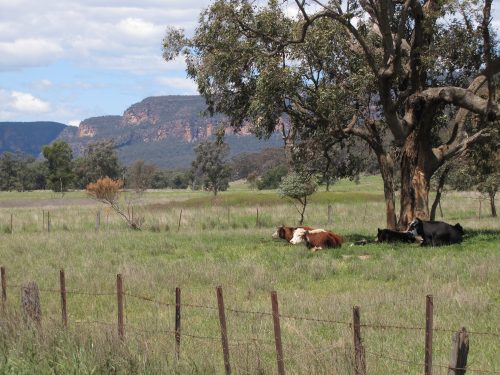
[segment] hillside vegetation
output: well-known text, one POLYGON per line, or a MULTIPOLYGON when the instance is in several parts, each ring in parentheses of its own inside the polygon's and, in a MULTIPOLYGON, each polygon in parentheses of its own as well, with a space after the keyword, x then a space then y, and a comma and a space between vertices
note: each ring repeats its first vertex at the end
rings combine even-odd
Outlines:
POLYGON ((130 231, 122 221, 111 212, 85 197, 82 192, 69 192, 62 197, 50 192, 0 193, 0 259, 7 271, 8 301, 0 342, 0 373, 195 374, 220 374, 224 372, 215 287, 223 287, 233 374, 275 374, 276 364, 271 308, 270 291, 278 291, 285 365, 288 374, 352 374, 352 307, 357 304, 361 309, 362 335, 365 347, 368 374, 419 374, 423 372, 425 313, 425 296, 431 294, 434 299, 434 374, 445 374, 448 362, 452 331, 465 326, 470 332, 469 368, 500 372, 499 332, 500 320, 500 221, 487 216, 483 205, 480 219, 478 197, 473 193, 448 192, 442 203, 444 220, 453 224, 459 221, 467 233, 463 244, 436 248, 422 248, 417 245, 379 244, 373 242, 377 229, 386 222, 380 177, 367 177, 358 186, 346 180, 336 184, 330 192, 315 192, 306 212, 306 224, 330 229, 346 237, 343 248, 312 253, 303 246, 272 240, 271 235, 277 225, 295 223, 299 215, 290 203, 279 198, 275 191, 251 191, 242 183, 234 184, 215 199, 206 192, 178 191, 148 191, 139 197, 129 192, 126 198, 134 207, 134 214, 144 216, 145 223, 142 231, 130 231), (40 330, 26 328, 20 316, 19 285, 35 280, 41 289, 42 325, 40 330), (125 292, 125 341, 120 343, 116 330, 116 276, 120 272, 123 276, 125 292), (60 323, 59 269, 65 269, 68 294, 68 328, 64 329, 60 323), (182 290, 181 337, 180 359, 175 361, 175 287, 182 290), (102 213, 99 231, 94 230, 97 210, 102 213), (369 242, 366 246, 349 246, 362 237, 369 242), (50 210, 51 231, 42 225, 50 210), (333 208, 332 224, 328 225, 328 204, 333 208), (9 231, 11 213, 13 218, 13 234, 9 231))

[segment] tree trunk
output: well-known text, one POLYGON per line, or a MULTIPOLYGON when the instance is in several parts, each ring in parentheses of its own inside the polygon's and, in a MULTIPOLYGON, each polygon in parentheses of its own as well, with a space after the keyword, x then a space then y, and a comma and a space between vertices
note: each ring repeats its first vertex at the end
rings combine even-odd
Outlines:
POLYGON ((307 202, 307 197, 304 197, 304 200, 299 200, 302 205, 302 208, 300 212, 300 218, 299 225, 302 225, 304 220, 304 216, 306 208, 307 202))
POLYGON ((451 165, 448 164, 443 171, 439 179, 438 186, 436 192, 436 196, 432 205, 430 215, 430 220, 435 220, 436 214, 436 210, 440 202, 441 197, 444 189, 444 185, 446 181, 447 176, 449 173, 451 169, 451 165))
POLYGON ((495 197, 496 193, 495 191, 491 191, 489 192, 490 204, 492 217, 497 217, 497 215, 495 203, 495 197))
POLYGON ((384 195, 386 207, 386 227, 389 229, 396 230, 395 198, 394 195, 394 162, 390 155, 385 153, 377 155, 380 169, 383 180, 384 188, 384 195))
POLYGON ((430 178, 438 166, 435 159, 433 157, 432 150, 429 145, 430 141, 430 135, 415 131, 407 137, 402 151, 401 168, 401 205, 399 223, 399 228, 406 228, 413 219, 418 217, 422 220, 430 220, 428 199, 430 187, 430 178))

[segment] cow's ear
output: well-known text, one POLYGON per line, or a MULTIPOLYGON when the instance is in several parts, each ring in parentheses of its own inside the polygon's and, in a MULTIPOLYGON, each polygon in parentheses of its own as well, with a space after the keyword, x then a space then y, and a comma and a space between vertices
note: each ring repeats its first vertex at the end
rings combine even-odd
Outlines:
POLYGON ((381 231, 381 229, 379 228, 377 228, 379 234, 381 231))

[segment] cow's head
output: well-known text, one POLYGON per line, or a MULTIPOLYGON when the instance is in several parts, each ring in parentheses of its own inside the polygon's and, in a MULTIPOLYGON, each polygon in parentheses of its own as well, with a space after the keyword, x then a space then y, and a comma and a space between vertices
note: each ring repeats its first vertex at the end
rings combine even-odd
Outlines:
POLYGON ((293 232, 293 236, 291 240, 290 239, 290 243, 294 244, 298 244, 304 241, 304 238, 307 232, 304 228, 298 228, 293 232))
POLYGON ((422 235, 423 233, 423 222, 421 219, 417 218, 415 218, 409 225, 407 231, 408 232, 410 232, 414 237, 418 235, 422 235))

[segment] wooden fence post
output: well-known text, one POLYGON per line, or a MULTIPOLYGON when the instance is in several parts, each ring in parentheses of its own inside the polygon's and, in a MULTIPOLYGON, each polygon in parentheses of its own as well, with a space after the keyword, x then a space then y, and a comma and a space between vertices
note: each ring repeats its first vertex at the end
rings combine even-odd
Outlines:
POLYGON ((277 295, 277 291, 272 291, 271 294, 272 309, 273 315, 273 320, 275 340, 276 353, 277 357, 278 373, 280 375, 285 375, 284 360, 282 344, 281 338, 280 319, 278 302, 277 295))
POLYGON ((424 375, 432 375, 432 349, 433 327, 433 295, 426 295, 426 316, 425 339, 425 358, 424 375))
POLYGON ((7 301, 7 295, 6 274, 6 270, 4 266, 0 267, 1 280, 2 294, 2 306, 4 309, 7 301))
POLYGON ((328 204, 328 225, 332 225, 332 208, 331 204, 328 204))
POLYGON ((448 370, 447 375, 465 375, 466 371, 468 351, 469 351, 469 342, 467 330, 463 326, 460 331, 453 333, 452 340, 452 346, 450 356, 450 361, 448 370))
POLYGON ((259 210, 257 207, 256 214, 256 227, 260 227, 259 216, 259 210))
POLYGON ((225 369, 226 375, 231 375, 231 369, 229 357, 229 351, 227 333, 226 321, 224 305, 222 287, 218 286, 216 289, 218 304, 219 317, 221 329, 221 334, 223 350, 224 358, 225 369))
POLYGON ((366 375, 366 368, 365 353, 364 348, 362 344, 361 333, 360 326, 361 328, 360 317, 360 310, 359 306, 353 306, 353 333, 355 354, 354 359, 354 367, 356 375, 366 375))
POLYGON ((65 275, 64 271, 62 268, 60 271, 60 289, 61 301, 61 305, 62 323, 65 328, 67 328, 67 315, 66 296, 65 275))
POLYGON ((124 324, 123 301, 123 285, 122 276, 121 274, 117 274, 116 284, 117 296, 118 319, 118 333, 120 340, 124 340, 124 324))
POLYGON ((179 218, 177 231, 181 230, 180 229, 182 217, 182 213, 183 211, 181 208, 179 218))
POLYGON ((181 334, 180 329, 181 331, 181 289, 177 286, 175 291, 176 297, 176 303, 175 324, 175 329, 176 351, 176 359, 179 360, 180 356, 180 346, 181 334))
POLYGON ((47 232, 50 233, 51 227, 50 215, 50 211, 48 211, 47 214, 47 232))
POLYGON ((46 211, 42 210, 42 232, 44 232, 45 228, 45 212, 46 211))
POLYGON ((100 223, 101 213, 99 209, 96 214, 96 221, 95 228, 96 232, 99 232, 100 227, 100 223))

